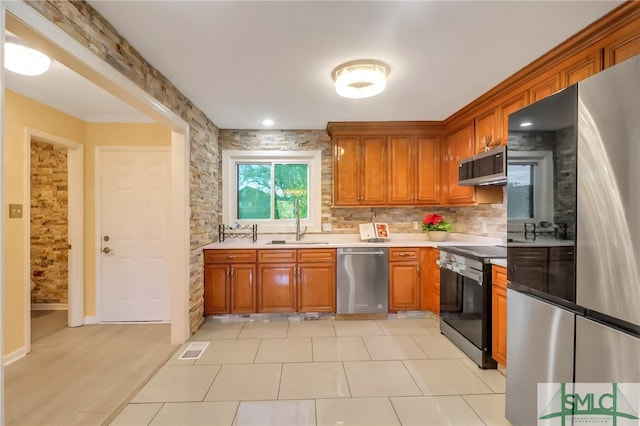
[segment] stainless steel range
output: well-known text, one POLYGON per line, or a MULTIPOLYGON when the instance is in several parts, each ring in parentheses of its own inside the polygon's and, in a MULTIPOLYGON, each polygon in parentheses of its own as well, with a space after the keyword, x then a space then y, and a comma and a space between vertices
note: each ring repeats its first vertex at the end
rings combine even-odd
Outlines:
POLYGON ((441 271, 440 290, 440 313, 441 317, 440 326, 441 332, 483 369, 496 367, 496 363, 491 357, 491 259, 507 257, 506 247, 490 246, 440 246, 440 267, 441 271))

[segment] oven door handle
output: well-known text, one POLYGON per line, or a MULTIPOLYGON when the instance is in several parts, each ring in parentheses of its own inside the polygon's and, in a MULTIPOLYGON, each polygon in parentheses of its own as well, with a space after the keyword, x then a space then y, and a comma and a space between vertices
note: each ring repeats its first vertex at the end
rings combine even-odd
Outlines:
POLYGON ((471 279, 477 282, 481 287, 483 284, 483 273, 472 268, 455 264, 440 260, 439 264, 441 268, 450 270, 458 274, 471 279))

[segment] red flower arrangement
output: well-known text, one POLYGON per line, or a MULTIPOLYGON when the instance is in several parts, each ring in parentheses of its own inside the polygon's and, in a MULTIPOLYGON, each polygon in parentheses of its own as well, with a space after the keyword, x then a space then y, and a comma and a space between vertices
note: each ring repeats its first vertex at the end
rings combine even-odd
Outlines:
POLYGON ((433 231, 445 231, 449 232, 453 229, 452 224, 445 220, 441 215, 435 214, 428 214, 424 219, 422 225, 422 229, 424 232, 433 231))

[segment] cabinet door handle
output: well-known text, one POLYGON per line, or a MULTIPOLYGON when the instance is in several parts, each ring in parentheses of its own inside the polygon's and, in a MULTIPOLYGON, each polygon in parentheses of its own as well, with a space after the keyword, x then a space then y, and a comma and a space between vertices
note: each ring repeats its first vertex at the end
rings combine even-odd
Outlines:
POLYGON ((420 266, 417 266, 417 275, 420 276, 421 270, 420 266))
POLYGON ((230 277, 230 269, 232 268, 228 267, 226 270, 226 276, 229 277, 230 277))
POLYGON ((230 275, 232 278, 234 274, 234 270, 233 267, 230 267, 230 275))

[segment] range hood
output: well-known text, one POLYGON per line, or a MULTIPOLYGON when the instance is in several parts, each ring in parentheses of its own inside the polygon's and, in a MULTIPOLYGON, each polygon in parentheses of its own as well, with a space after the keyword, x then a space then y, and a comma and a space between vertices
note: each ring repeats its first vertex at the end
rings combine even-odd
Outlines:
POLYGON ((463 186, 505 185, 507 182, 507 172, 506 147, 502 146, 470 157, 459 162, 458 175, 458 185, 463 186))

